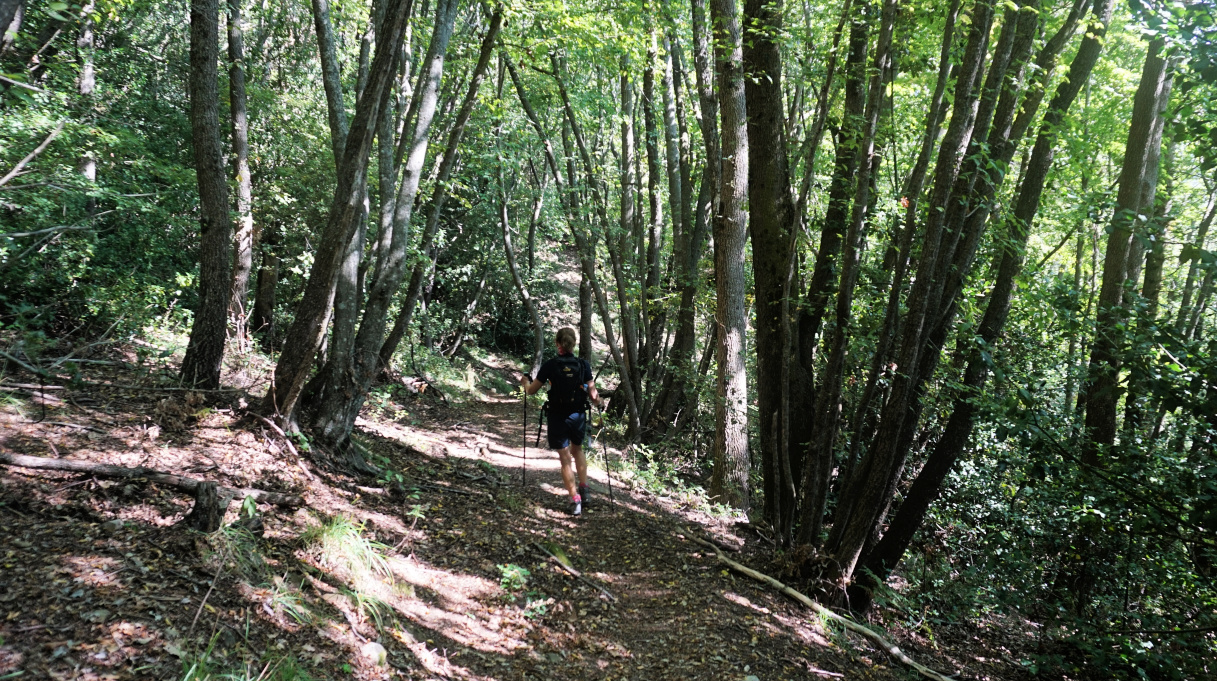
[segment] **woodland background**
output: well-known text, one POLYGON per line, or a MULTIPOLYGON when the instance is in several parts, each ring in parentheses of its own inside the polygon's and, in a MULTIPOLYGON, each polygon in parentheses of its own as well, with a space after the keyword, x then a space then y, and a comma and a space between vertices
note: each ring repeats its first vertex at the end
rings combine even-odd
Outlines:
POLYGON ((1208 1, 906 0, 477 3, 452 0, 185 2, 98 0, 80 4, 0 1, 0 285, 0 343, 7 369, 68 380, 90 361, 59 349, 165 333, 182 335, 184 383, 218 388, 223 353, 264 353, 277 367, 257 411, 314 442, 313 459, 355 475, 378 472, 350 436, 369 397, 406 374, 429 380, 461 375, 464 355, 494 350, 536 372, 563 312, 579 322, 582 355, 599 368, 620 442, 655 466, 677 467, 706 486, 712 500, 764 524, 792 577, 827 603, 857 611, 912 599, 928 618, 966 620, 1010 613, 1034 622, 1077 653, 1044 655, 1030 672, 1127 678, 1204 678, 1217 651, 1217 363, 1213 337, 1217 258, 1210 230, 1217 212, 1217 7, 1208 1), (578 294, 563 289, 562 273, 579 277, 578 294))

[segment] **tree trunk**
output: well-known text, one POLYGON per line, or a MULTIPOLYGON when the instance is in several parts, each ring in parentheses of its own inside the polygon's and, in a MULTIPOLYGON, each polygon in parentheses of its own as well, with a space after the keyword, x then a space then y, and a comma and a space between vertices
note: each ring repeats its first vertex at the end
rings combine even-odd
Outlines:
POLYGON ((779 444, 788 414, 781 411, 782 366, 787 360, 783 351, 787 346, 782 330, 790 327, 782 318, 782 302, 791 256, 792 238, 797 226, 788 166, 782 103, 782 62, 777 37, 781 34, 783 3, 764 0, 745 0, 743 21, 748 28, 743 55, 745 71, 758 77, 748 78, 745 87, 748 122, 748 167, 749 227, 753 258, 756 340, 756 385, 758 414, 774 416, 759 423, 765 516, 783 537, 788 536, 795 504, 796 482, 790 478, 788 454, 779 444))
MULTIPOLYGON (((866 90, 865 70, 868 46, 868 25, 865 17, 858 15, 851 23, 848 55, 846 65, 845 98, 841 124, 836 134, 834 171, 829 190, 828 207, 824 216, 818 250, 799 323, 799 359, 810 377, 816 343, 823 317, 839 274, 837 261, 849 216, 850 201, 853 195, 857 170, 857 152, 864 113, 866 90)), ((811 405, 792 405, 792 410, 797 413, 811 412, 811 405)))
MULTIPOLYGON (((457 0, 446 0, 437 8, 435 29, 421 71, 426 80, 416 91, 411 110, 416 112, 414 129, 400 187, 395 203, 394 232, 401 232, 401 242, 395 237, 391 252, 401 251, 392 258, 404 269, 404 257, 414 205, 426 155, 430 131, 433 127, 447 48, 453 32, 453 26, 458 5, 457 0)), ((457 119, 449 133, 448 145, 441 163, 425 226, 419 242, 419 250, 429 255, 447 194, 447 183, 454 169, 461 139, 489 61, 484 39, 482 51, 457 119)), ((408 331, 431 265, 431 257, 414 264, 397 319, 378 351, 380 366, 388 367, 398 346, 408 331)), ((495 36, 502 21, 492 19, 495 36)), ((397 290, 384 288, 384 295, 394 296, 397 290)))
POLYGON ((346 141, 337 177, 338 181, 326 226, 318 243, 313 265, 292 325, 285 337, 284 350, 276 367, 273 386, 262 405, 265 411, 282 415, 290 426, 311 363, 318 348, 327 324, 340 265, 364 210, 363 190, 376 123, 391 91, 389 84, 394 78, 403 35, 412 4, 412 0, 387 0, 384 35, 377 45, 367 87, 356 108, 356 114, 346 141))
POLYGON ((513 282, 520 295, 533 327, 534 333, 533 355, 531 368, 527 375, 531 378, 535 378, 541 366, 544 347, 544 328, 535 304, 519 270, 511 237, 511 231, 508 215, 508 203, 509 199, 500 168, 499 189, 499 207, 498 214, 505 255, 513 282))
POLYGON ((877 518, 887 504, 886 484, 902 462, 897 447, 917 394, 917 361, 921 353, 933 295, 931 285, 940 253, 944 210, 966 146, 976 110, 975 82, 983 64, 994 6, 989 0, 982 0, 974 6, 971 30, 958 73, 953 114, 939 151, 931 202, 924 228, 923 247, 917 275, 907 300, 908 318, 904 326, 898 363, 900 371, 893 377, 891 393, 880 418, 880 427, 873 444, 843 489, 827 547, 831 555, 827 580, 841 588, 848 582, 865 544, 872 532, 877 518))
MULTIPOLYGON (((696 316, 694 306, 700 282, 698 269, 709 228, 707 214, 713 210, 711 204, 717 191, 718 155, 717 103, 712 90, 713 76, 708 54, 708 40, 703 38, 698 58, 705 62, 705 73, 698 65, 696 75, 703 114, 701 122, 708 157, 716 160, 704 166, 698 193, 695 200, 691 175, 692 152, 689 133, 685 128, 684 106, 679 85, 684 80, 678 44, 673 37, 668 37, 666 53, 670 63, 676 123, 680 142, 679 190, 680 206, 673 209, 674 232, 673 257, 676 282, 680 297, 675 333, 660 389, 647 420, 650 439, 657 441, 666 434, 686 400, 689 382, 693 369, 691 363, 697 340, 695 326, 696 316), (706 111, 716 112, 710 120, 706 120, 706 111), (676 226, 676 212, 679 212, 679 232, 676 226)), ((704 7, 695 12, 695 37, 704 34, 704 7)))
POLYGON ((181 522, 186 527, 204 533, 212 533, 219 529, 222 524, 224 508, 227 504, 222 504, 217 491, 217 485, 213 482, 200 482, 195 489, 195 503, 191 511, 181 522))
POLYGON ((841 255, 841 275, 837 291, 835 318, 828 346, 829 352, 822 375, 813 415, 814 435, 805 457, 803 487, 803 516, 800 524, 799 543, 809 545, 819 543, 823 513, 827 500, 837 433, 840 427, 840 416, 843 412, 842 392, 845 375, 845 359, 852 316, 853 296, 860 269, 863 232, 870 200, 872 173, 877 171, 879 157, 875 153, 875 138, 883 95, 891 69, 891 43, 896 10, 896 0, 885 0, 881 14, 880 26, 866 99, 865 112, 851 164, 857 168, 852 208, 841 255))
MULTIPOLYGON (((1086 384, 1083 389, 1085 396, 1085 435, 1082 445, 1082 461, 1089 465, 1098 465, 1102 449, 1114 445, 1117 428, 1117 404, 1119 397, 1120 346, 1123 342, 1122 327, 1128 313, 1123 301, 1135 226, 1141 211, 1142 185, 1151 169, 1148 162, 1153 158, 1155 167, 1161 140, 1160 119, 1170 96, 1171 82, 1166 59, 1161 56, 1165 42, 1156 37, 1150 42, 1134 104, 1132 116, 1120 178, 1115 213, 1113 217, 1103 265, 1103 275, 1098 304, 1095 335, 1086 384)), ((1152 171, 1156 179, 1156 166, 1152 171)))
MULTIPOLYGON (((639 405, 635 397, 634 382, 622 349, 618 345, 611 324, 611 319, 606 296, 595 275, 595 241, 589 239, 577 226, 574 218, 570 222, 584 274, 591 282, 605 329, 606 339, 620 372, 620 390, 625 393, 629 419, 627 434, 630 439, 639 437, 641 421, 639 405)), ((606 229, 609 224, 605 208, 605 201, 595 174, 596 168, 581 131, 562 74, 562 64, 556 55, 551 52, 550 57, 555 79, 558 86, 566 119, 583 163, 588 187, 592 194, 592 201, 602 224, 606 229)), ((514 68, 508 64, 523 107, 538 133, 544 141, 547 157, 556 181, 561 186, 557 165, 536 113, 523 95, 522 86, 514 68)))
POLYGON ((236 338, 243 343, 248 334, 247 321, 249 314, 247 303, 249 278, 252 269, 254 226, 252 212, 252 188, 249 161, 248 118, 245 85, 245 62, 243 38, 244 24, 239 0, 229 0, 228 43, 231 126, 231 133, 237 196, 237 225, 232 270, 231 297, 229 305, 229 318, 236 338))
POLYGON ((629 372, 633 401, 640 406, 642 394, 639 361, 640 342, 634 309, 631 303, 631 288, 626 268, 634 262, 636 251, 632 242, 636 217, 637 179, 634 170, 636 152, 633 121, 634 107, 633 86, 628 75, 630 65, 627 57, 623 57, 621 64, 620 89, 620 106, 621 128, 619 225, 615 237, 606 232, 605 241, 609 254, 617 293, 626 364, 624 370, 629 372))
MULTIPOLYGON (((1193 307, 1193 301, 1201 260, 1197 254, 1191 258, 1182 298, 1175 322, 1175 331, 1181 334, 1186 329, 1188 319, 1193 307)), ((1208 232, 1217 214, 1217 189, 1210 191, 1206 209, 1198 226, 1192 246, 1194 252, 1204 249, 1208 232)))
POLYGON ((0 54, 4 53, 11 45, 13 39, 20 28, 24 6, 24 0, 0 0, 0 54))
MULTIPOLYGON (((403 172, 402 189, 396 199, 390 247, 380 253, 359 329, 354 341, 352 371, 341 377, 336 390, 330 390, 328 399, 319 409, 314 422, 323 441, 342 445, 347 442, 359 412, 374 379, 386 365, 381 360, 389 307, 404 278, 407 266, 408 226, 429 137, 434 104, 442 74, 442 52, 452 31, 454 11, 444 16, 437 14, 436 37, 440 39, 435 60, 421 89, 422 101, 414 133, 414 141, 403 172)), ((497 11, 491 16, 477 64, 471 77, 465 99, 454 121, 437 180, 437 188, 444 187, 449 180, 466 124, 476 101, 476 94, 485 75, 501 25, 501 12, 497 11)), ((442 207, 443 195, 438 189, 426 229, 433 234, 432 221, 438 222, 438 205, 442 207)), ((424 233, 424 253, 427 245, 424 233)))
POLYGON ((748 189, 748 137, 740 24, 734 0, 710 0, 712 30, 720 108, 722 147, 720 203, 713 225, 716 281, 716 323, 720 329, 717 348, 716 429, 713 471, 709 493, 722 502, 746 511, 750 506, 746 359, 745 256, 747 233, 746 214, 743 207, 748 189))
POLYGON ((275 328, 273 314, 276 301, 276 291, 279 273, 279 260, 274 251, 274 238, 266 237, 261 245, 262 258, 257 278, 255 299, 250 330, 261 335, 261 344, 265 352, 271 352, 274 347, 275 328))
POLYGON ((190 113, 197 182, 200 196, 199 301, 182 367, 182 380, 187 384, 206 389, 218 388, 225 342, 229 284, 229 246, 232 230, 229 214, 227 184, 224 174, 218 110, 218 0, 191 0, 191 32, 190 113))
POLYGON ((994 346, 999 340, 1011 306, 1016 280, 1023 267, 1026 244, 1052 164, 1059 132, 1069 109, 1097 63, 1112 10, 1111 0, 1104 0, 1095 10, 1095 16, 1071 64, 1067 79, 1060 84, 1045 114, 1016 199, 1014 213, 1009 221, 1010 231, 997 266, 997 278, 988 297, 989 302, 977 331, 978 341, 974 344, 961 342, 956 357, 968 357, 962 386, 954 396, 951 416, 925 464, 917 476, 882 538, 860 562, 875 577, 864 582, 866 590, 850 599, 852 605, 860 596, 869 602, 870 590, 885 580, 903 555, 953 466, 969 443, 976 415, 975 399, 983 388, 992 359, 994 346))
POLYGON ((336 45, 330 18, 329 0, 312 0, 312 10, 318 43, 323 85, 326 96, 328 119, 331 135, 331 142, 336 170, 340 168, 349 128, 341 86, 341 74, 338 62, 336 45))
POLYGON ((662 306, 654 300, 660 296, 660 254, 663 236, 663 220, 660 188, 664 173, 661 167, 659 147, 659 132, 656 117, 656 100, 654 67, 657 57, 654 32, 652 36, 644 73, 642 107, 644 128, 647 171, 648 205, 645 263, 645 279, 641 306, 644 325, 646 329, 644 349, 640 353, 640 365, 653 368, 653 361, 662 352, 662 306))

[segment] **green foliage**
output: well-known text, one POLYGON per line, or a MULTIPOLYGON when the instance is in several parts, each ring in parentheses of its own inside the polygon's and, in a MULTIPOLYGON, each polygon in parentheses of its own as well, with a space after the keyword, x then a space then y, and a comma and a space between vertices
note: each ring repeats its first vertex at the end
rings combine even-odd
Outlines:
POLYGON ((496 565, 501 574, 500 586, 507 592, 511 594, 522 591, 526 588, 531 572, 524 567, 509 563, 496 565))

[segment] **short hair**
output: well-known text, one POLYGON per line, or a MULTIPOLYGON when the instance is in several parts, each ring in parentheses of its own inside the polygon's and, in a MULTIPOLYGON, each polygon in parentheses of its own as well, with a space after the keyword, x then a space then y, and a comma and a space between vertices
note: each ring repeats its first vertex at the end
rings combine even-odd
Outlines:
POLYGON ((576 332, 571 327, 563 327, 556 333, 556 342, 564 351, 571 352, 575 346, 577 342, 576 332))

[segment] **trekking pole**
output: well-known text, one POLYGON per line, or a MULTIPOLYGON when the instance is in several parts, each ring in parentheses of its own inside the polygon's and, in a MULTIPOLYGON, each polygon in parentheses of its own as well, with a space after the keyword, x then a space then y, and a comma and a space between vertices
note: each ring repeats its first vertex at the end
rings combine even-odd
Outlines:
POLYGON ((526 388, 521 388, 523 400, 523 455, 522 474, 521 487, 523 488, 526 484, 527 445, 527 431, 528 427, 527 406, 527 400, 528 396, 526 388))
POLYGON ((608 482, 609 493, 611 505, 615 512, 615 501, 612 484, 611 468, 607 448, 601 436, 605 427, 603 409, 597 404, 597 410, 600 416, 601 422, 600 431, 597 436, 601 443, 606 469, 606 475, 608 482))

